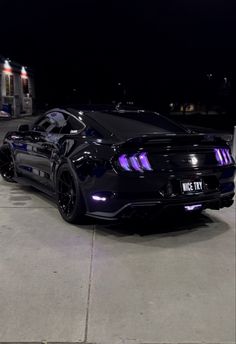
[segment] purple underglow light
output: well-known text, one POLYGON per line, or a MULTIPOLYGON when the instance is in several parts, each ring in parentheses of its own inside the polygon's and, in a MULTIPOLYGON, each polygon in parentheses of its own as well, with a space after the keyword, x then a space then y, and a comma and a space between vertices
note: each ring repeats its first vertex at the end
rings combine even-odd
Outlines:
POLYGON ((139 155, 139 159, 144 170, 152 171, 152 169, 148 159, 147 154, 148 153, 144 152, 139 155))
POLYGON ((106 197, 101 197, 97 195, 93 195, 92 198, 93 200, 97 201, 101 201, 105 202, 106 201, 106 197))
POLYGON ((129 158, 132 166, 134 170, 139 172, 143 172, 143 169, 142 169, 136 156, 137 155, 134 155, 129 158))
POLYGON ((120 166, 125 170, 127 171, 131 171, 131 168, 130 168, 128 160, 126 155, 124 154, 120 156, 119 159, 120 166))
POLYGON ((186 211, 191 211, 196 210, 201 208, 203 206, 201 204, 198 204, 194 205, 184 206, 184 207, 186 211))

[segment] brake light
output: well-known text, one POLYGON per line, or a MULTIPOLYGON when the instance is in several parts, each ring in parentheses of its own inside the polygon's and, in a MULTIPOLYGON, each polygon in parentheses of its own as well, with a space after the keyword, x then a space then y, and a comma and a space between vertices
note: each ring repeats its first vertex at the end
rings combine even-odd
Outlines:
POLYGON ((228 165, 233 163, 232 157, 231 157, 229 149, 217 148, 214 149, 216 159, 219 164, 219 165, 223 166, 224 165, 228 165))
POLYGON ((147 153, 145 152, 140 152, 142 153, 137 153, 130 156, 125 155, 127 154, 122 154, 118 159, 120 167, 124 170, 127 171, 134 171, 141 172, 148 171, 152 171, 152 168, 148 159, 147 153))
POLYGON ((123 169, 127 171, 131 171, 130 165, 127 157, 124 153, 123 155, 120 156, 118 160, 119 160, 120 165, 123 169))
POLYGON ((152 171, 152 169, 150 163, 148 159, 147 154, 148 153, 144 152, 140 154, 139 157, 140 160, 142 165, 145 170, 152 171))

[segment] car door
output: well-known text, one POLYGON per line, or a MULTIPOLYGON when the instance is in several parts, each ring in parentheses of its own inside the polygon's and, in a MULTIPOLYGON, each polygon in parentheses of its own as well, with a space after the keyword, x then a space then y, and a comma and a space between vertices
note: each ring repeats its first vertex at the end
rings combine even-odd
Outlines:
POLYGON ((25 149, 16 155, 16 162, 18 171, 25 176, 47 187, 53 188, 51 175, 52 161, 57 155, 60 148, 59 145, 59 140, 64 135, 60 133, 63 127, 66 126, 68 114, 58 111, 53 111, 47 113, 36 122, 31 131, 27 133, 24 138, 24 145, 25 149))

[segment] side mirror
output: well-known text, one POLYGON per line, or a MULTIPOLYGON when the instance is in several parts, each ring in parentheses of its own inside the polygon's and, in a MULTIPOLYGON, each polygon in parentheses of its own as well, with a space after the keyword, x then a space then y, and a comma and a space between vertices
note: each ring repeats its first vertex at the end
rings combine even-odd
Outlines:
POLYGON ((17 130, 20 132, 26 132, 30 130, 30 128, 28 124, 22 124, 18 126, 17 130))

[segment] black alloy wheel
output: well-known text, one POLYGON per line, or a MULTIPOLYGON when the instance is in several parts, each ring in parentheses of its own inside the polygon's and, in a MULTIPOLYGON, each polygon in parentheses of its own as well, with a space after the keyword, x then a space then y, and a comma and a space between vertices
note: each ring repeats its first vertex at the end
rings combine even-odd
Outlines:
POLYGON ((0 173, 3 179, 8 182, 15 182, 13 178, 14 178, 15 172, 14 164, 10 149, 9 149, 8 145, 5 144, 1 147, 0 152, 0 173))
POLYGON ((57 194, 57 202, 59 211, 64 220, 70 223, 79 223, 83 222, 84 218, 85 210, 84 202, 78 183, 76 174, 70 169, 68 165, 64 164, 66 165, 61 166, 58 172, 57 179, 57 184, 56 188, 57 194))

